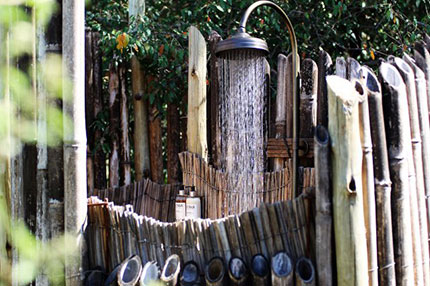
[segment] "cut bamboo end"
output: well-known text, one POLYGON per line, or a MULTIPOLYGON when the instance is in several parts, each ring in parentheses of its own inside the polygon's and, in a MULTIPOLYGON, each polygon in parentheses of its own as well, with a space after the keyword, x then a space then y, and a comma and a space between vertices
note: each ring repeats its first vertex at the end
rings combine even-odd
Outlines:
POLYGON ((152 262, 147 262, 144 267, 141 274, 140 283, 141 286, 148 286, 153 285, 154 282, 158 281, 159 277, 159 269, 154 261, 152 262))
POLYGON ((235 285, 244 285, 242 286, 248 285, 249 273, 249 272, 248 268, 246 264, 241 258, 237 257, 232 257, 229 262, 228 269, 229 276, 230 280, 232 286, 235 285))
POLYGON ((117 281, 120 286, 122 286, 135 285, 139 280, 142 270, 142 263, 140 257, 137 255, 132 255, 132 256, 125 260, 120 266, 119 270, 117 274, 117 281))
POLYGON ((296 286, 307 285, 316 285, 315 273, 315 269, 312 263, 308 258, 302 257, 296 263, 295 269, 296 277, 296 286))
POLYGON ((257 254, 252 258, 251 263, 252 284, 256 286, 259 285, 269 285, 270 280, 269 272, 270 274, 270 266, 268 261, 265 256, 261 254, 257 254))
POLYGON ((224 285, 225 271, 225 267, 223 259, 220 257, 213 257, 209 262, 206 268, 205 273, 205 277, 207 285, 214 286, 219 286, 224 285))
POLYGON ((196 262, 192 261, 188 261, 184 266, 181 276, 180 281, 181 285, 198 285, 200 282, 200 271, 198 266, 196 262))
POLYGON ((291 258, 284 252, 280 252, 272 257, 271 267, 272 271, 272 285, 275 286, 288 285, 292 285, 294 273, 293 268, 293 264, 291 258))
POLYGON ((177 285, 178 277, 180 270, 180 259, 178 255, 174 254, 173 254, 166 260, 165 265, 162 272, 161 277, 160 279, 168 285, 174 286, 177 285))

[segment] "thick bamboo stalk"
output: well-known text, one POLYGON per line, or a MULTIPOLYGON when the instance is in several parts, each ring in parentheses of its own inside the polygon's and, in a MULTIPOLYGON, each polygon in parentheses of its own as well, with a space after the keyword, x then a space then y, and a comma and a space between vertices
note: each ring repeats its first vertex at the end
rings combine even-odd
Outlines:
MULTIPOLYGON (((288 95, 287 92, 287 87, 288 75, 290 74, 287 69, 288 67, 287 63, 288 59, 285 55, 279 53, 278 57, 277 74, 277 87, 276 105, 275 131, 275 138, 284 139, 286 134, 286 104, 288 95)), ((279 170, 283 168, 285 164, 285 158, 274 158, 274 170, 279 170)))
POLYGON ((414 247, 414 266, 416 283, 421 284, 425 283, 427 285, 430 281, 423 281, 425 275, 427 280, 429 277, 429 269, 426 269, 426 275, 423 272, 423 255, 428 256, 428 232, 426 228, 427 222, 426 213, 420 211, 421 202, 425 208, 424 197, 425 190, 423 174, 421 137, 420 132, 415 80, 415 74, 411 67, 403 60, 399 58, 395 58, 395 64, 403 78, 406 85, 409 111, 410 133, 411 141, 408 158, 411 201, 411 213, 414 247), (422 247, 423 243, 427 245, 427 250, 424 254, 422 247))
POLYGON ((331 141, 333 184, 333 207, 338 281, 339 285, 368 285, 367 251, 365 235, 365 228, 363 208, 363 200, 361 174, 361 163, 362 163, 359 131, 358 96, 352 83, 337 76, 328 76, 327 80, 329 104, 329 118, 334 119, 329 121, 329 132, 331 141))
POLYGON ((130 150, 130 144, 128 134, 129 129, 128 118, 128 110, 127 97, 126 88, 127 90, 126 81, 126 71, 124 65, 121 65, 118 70, 120 81, 120 98, 119 96, 120 108, 119 113, 120 119, 120 143, 119 147, 120 163, 120 186, 129 185, 131 182, 131 173, 130 150))
POLYGON ((206 43, 199 30, 192 25, 189 29, 189 64, 188 81, 189 85, 188 94, 188 106, 187 129, 188 150, 194 153, 201 155, 203 159, 207 160, 208 156, 206 113, 206 43))
POLYGON ((323 126, 327 128, 328 126, 328 108, 327 87, 326 76, 332 73, 331 69, 332 65, 332 60, 329 54, 325 50, 320 50, 319 54, 318 67, 318 83, 317 106, 317 124, 323 126))
POLYGON ((333 238, 332 211, 330 180, 330 150, 329 135, 327 129, 321 125, 317 125, 315 132, 315 170, 316 174, 315 185, 315 195, 316 215, 315 220, 316 242, 316 262, 318 274, 318 280, 321 285, 333 285, 333 248, 332 244, 333 238))
POLYGON ((213 257, 209 262, 205 270, 205 275, 206 285, 211 286, 221 286, 226 285, 223 283, 227 282, 227 279, 225 274, 226 272, 224 262, 221 257, 213 257))
POLYGON ((169 286, 176 286, 177 284, 181 266, 180 267, 181 264, 179 256, 175 254, 173 254, 167 259, 160 278, 162 282, 169 286))
POLYGON ((85 120, 85 42, 85 23, 84 19, 85 11, 85 1, 63 0, 62 9, 63 13, 62 26, 63 31, 62 36, 63 68, 68 77, 63 85, 63 112, 69 116, 63 123, 64 137, 64 201, 65 231, 76 238, 76 245, 78 249, 73 256, 66 257, 65 266, 66 286, 82 284, 81 280, 83 241, 80 230, 85 221, 87 213, 86 190, 87 190, 86 175, 86 143, 85 120), (72 85, 65 83, 70 80, 72 85))
POLYGON ((410 285, 414 281, 413 258, 410 199, 410 193, 408 176, 407 145, 410 141, 410 133, 408 111, 405 107, 407 103, 406 87, 398 71, 391 65, 383 62, 380 67, 380 72, 383 89, 383 101, 385 122, 387 142, 390 166, 390 174, 392 181, 392 211, 393 227, 394 249, 397 285, 410 285))
MULTIPOLYGON (((359 109, 359 118, 360 132, 362 151, 362 158, 363 162, 362 167, 362 180, 364 204, 365 225, 366 230, 369 276, 369 285, 378 285, 378 270, 377 247, 376 205, 375 198, 374 176, 372 150, 372 142, 370 126, 369 109, 367 94, 364 87, 360 81, 355 81, 355 89, 360 96, 359 109)), ((357 80, 359 77, 359 71, 360 67, 359 67, 349 71, 357 80)))
POLYGON ((132 255, 123 262, 122 263, 119 268, 117 274, 117 281, 119 286, 121 286, 136 285, 140 278, 140 277, 142 270, 142 262, 139 256, 137 255, 132 255))
POLYGON ((389 171, 388 154, 385 133, 384 118, 382 102, 381 88, 375 74, 364 66, 361 70, 361 77, 365 86, 368 99, 370 124, 371 135, 373 148, 374 173, 376 204, 377 240, 379 275, 379 281, 380 285, 396 285, 394 261, 393 238, 391 212, 391 183, 389 171))
POLYGON ((293 285, 294 281, 294 270, 293 263, 290 257, 284 252, 281 252, 272 257, 271 266, 271 271, 272 275, 271 281, 273 286, 293 285))
POLYGON ((270 266, 268 260, 261 254, 257 254, 252 258, 251 263, 251 273, 252 277, 251 281, 253 286, 265 286, 270 285, 270 266))
MULTIPOLYGON (((423 175, 425 193, 420 195, 421 199, 419 202, 420 212, 424 211, 426 214, 427 223, 425 227, 427 227, 427 236, 428 234, 428 225, 430 222, 430 208, 428 204, 429 203, 430 185, 430 132, 428 112, 427 97, 425 75, 423 72, 407 54, 403 57, 409 65, 413 68, 415 74, 415 78, 417 101, 418 113, 420 129, 420 133, 422 142, 422 153, 423 175), (422 198, 423 194, 425 196, 423 201, 422 198), (426 200, 427 202, 427 211, 426 208, 426 200)), ((428 262, 429 264, 428 238, 421 237, 422 241, 423 261, 423 269, 429 269, 428 262)), ((425 271, 423 275, 427 275, 425 271)), ((420 230, 424 232, 424 229, 420 230)))
MULTIPOLYGON (((136 180, 139 181, 149 176, 150 163, 148 131, 148 102, 144 97, 145 80, 144 79, 144 72, 137 57, 133 56, 131 60, 132 93, 133 97, 134 119, 134 164, 136 175, 136 180)), ((135 17, 135 19, 144 15, 145 7, 145 0, 129 0, 129 16, 135 17)))
POLYGON ((112 188, 119 186, 119 140, 118 136, 119 130, 119 87, 119 77, 117 68, 111 63, 109 74, 109 104, 110 122, 111 148, 111 152, 109 156, 109 186, 112 188))
POLYGON ((228 267, 228 273, 230 280, 230 285, 233 286, 244 286, 249 285, 249 272, 248 268, 246 264, 241 258, 237 257, 232 257, 229 262, 228 267))
POLYGON ((296 277, 296 286, 313 285, 317 285, 316 280, 316 276, 314 267, 311 260, 307 259, 308 258, 301 257, 296 263, 295 269, 296 277))

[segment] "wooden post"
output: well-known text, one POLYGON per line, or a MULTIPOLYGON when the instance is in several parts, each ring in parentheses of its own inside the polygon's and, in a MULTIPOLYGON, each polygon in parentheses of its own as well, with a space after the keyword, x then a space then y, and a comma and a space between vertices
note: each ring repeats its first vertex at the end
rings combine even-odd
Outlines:
MULTIPOLYGON (((145 177, 149 176, 150 163, 148 131, 148 101, 144 98, 145 78, 144 72, 137 57, 133 55, 131 62, 132 89, 134 113, 134 138, 133 136, 134 144, 134 164, 136 175, 136 181, 140 181, 145 177)), ((137 18, 144 15, 145 7, 145 0, 129 0, 129 16, 135 16, 135 21, 139 21, 137 18)))
POLYGON ((167 110, 167 176, 168 174, 167 183, 172 184, 178 182, 180 178, 180 172, 179 159, 178 155, 180 152, 180 138, 179 134, 180 130, 180 119, 179 110, 177 104, 172 102, 168 103, 167 110))
POLYGON ((361 165, 362 161, 359 130, 358 96, 352 84, 348 81, 337 76, 327 76, 329 107, 329 118, 333 118, 329 123, 329 130, 332 154, 333 206, 338 281, 339 285, 368 285, 367 249, 366 244, 361 173, 361 165))
POLYGON ((207 161, 208 155, 207 133, 206 114, 206 43, 199 30, 192 25, 189 29, 189 58, 188 81, 189 86, 188 91, 188 107, 187 130, 188 151, 199 154, 207 161))
POLYGON ((333 285, 333 248, 332 244, 333 238, 332 212, 330 172, 330 152, 329 135, 327 129, 321 125, 317 125, 315 132, 315 186, 315 195, 316 215, 315 220, 316 242, 316 262, 319 285, 333 285))
POLYGON ((422 144, 420 150, 415 150, 414 155, 416 156, 415 152, 421 153, 420 159, 414 160, 417 174, 418 192, 418 207, 420 219, 421 242, 422 252, 424 282, 424 286, 430 284, 429 246, 428 241, 429 234, 428 231, 428 215, 429 213, 426 207, 426 199, 427 191, 430 191, 430 173, 426 174, 426 171, 430 171, 429 151, 430 147, 430 137, 428 111, 425 78, 424 74, 420 68, 415 64, 413 59, 409 55, 405 54, 403 57, 404 61, 408 63, 414 72, 415 76, 416 94, 417 120, 422 144), (422 164, 420 168, 420 163, 422 164))
POLYGON ((390 167, 390 176, 392 180, 392 211, 393 227, 394 249, 397 285, 411 285, 414 280, 411 217, 408 174, 407 149, 406 144, 410 144, 410 133, 408 111, 405 107, 407 106, 407 101, 406 88, 401 76, 395 68, 391 65, 383 62, 380 67, 380 73, 383 90, 383 100, 386 134, 390 167))
POLYGON ((218 114, 219 107, 218 92, 219 92, 218 69, 218 59, 215 52, 218 42, 222 40, 221 36, 215 31, 211 31, 208 39, 209 43, 210 51, 210 98, 208 99, 207 106, 208 118, 210 119, 208 131, 210 140, 210 146, 211 160, 216 168, 220 168, 221 141, 220 135, 221 131, 220 129, 219 112, 218 114))
MULTIPOLYGON (((413 70, 406 61, 399 58, 395 58, 395 63, 405 82, 407 91, 409 112, 409 117, 411 132, 411 143, 410 156, 408 156, 409 164, 409 173, 415 176, 415 189, 411 189, 411 207, 414 247, 415 270, 416 272, 415 278, 418 283, 424 283, 424 285, 430 285, 430 277, 428 261, 425 263, 423 257, 428 257, 428 236, 427 221, 425 201, 425 190, 422 157, 422 149, 418 105, 416 90, 415 74, 413 70), (427 269, 424 269, 424 262, 427 269), (425 252, 423 248, 427 248, 425 252)), ((413 179, 410 174, 410 179, 413 179)))
POLYGON ((86 170, 86 142, 85 119, 85 53, 85 46, 84 42, 85 38, 85 1, 81 0, 63 0, 62 4, 63 18, 62 22, 63 32, 63 39, 62 43, 63 55, 63 69, 69 77, 64 79, 63 88, 63 111, 71 120, 72 126, 67 119, 63 122, 64 138, 64 202, 65 232, 76 237, 76 245, 66 247, 78 247, 75 256, 66 257, 65 268, 66 285, 81 285, 82 281, 82 265, 81 255, 83 239, 81 229, 85 221, 87 212, 87 202, 86 197, 87 193, 86 170), (71 84, 67 84, 70 80, 71 84))
POLYGON ((156 105, 152 104, 149 108, 150 108, 149 115, 149 139, 150 161, 150 167, 151 179, 152 181, 160 184, 164 182, 163 169, 162 143, 162 137, 161 114, 156 105))
MULTIPOLYGON (((300 126, 299 134, 300 138, 312 138, 316 124, 317 119, 316 117, 317 107, 316 105, 318 85, 318 68, 316 64, 313 60, 309 59, 305 59, 302 63, 301 74, 301 82, 299 114, 300 122, 299 126, 300 126)), ((309 159, 301 158, 301 165, 304 166, 313 167, 313 160, 309 159)))
MULTIPOLYGON (((280 139, 284 139, 286 132, 286 103, 288 95, 287 92, 287 87, 288 75, 292 74, 288 71, 288 67, 287 63, 288 59, 285 55, 279 53, 278 57, 277 74, 277 88, 276 105, 275 134, 275 138, 280 139)), ((274 170, 279 170, 285 167, 285 158, 274 158, 274 170)))
POLYGON ((392 224, 391 211, 391 183, 389 170, 388 155, 385 133, 384 117, 382 103, 381 87, 375 75, 367 67, 362 67, 361 72, 361 78, 365 85, 368 98, 371 135, 373 148, 374 174, 376 202, 377 240, 379 275, 379 285, 396 285, 394 258, 392 224))
POLYGON ((323 126, 327 128, 328 126, 328 108, 327 87, 326 76, 331 74, 332 60, 329 54, 325 50, 320 50, 319 54, 318 69, 318 83, 317 106, 317 124, 323 126))

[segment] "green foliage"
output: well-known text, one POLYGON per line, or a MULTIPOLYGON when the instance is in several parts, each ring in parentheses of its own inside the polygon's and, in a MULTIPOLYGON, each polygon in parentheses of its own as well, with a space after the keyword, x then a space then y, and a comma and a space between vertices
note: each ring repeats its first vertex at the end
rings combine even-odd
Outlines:
MULTIPOLYGON (((160 104, 180 100, 187 86, 187 31, 190 25, 196 25, 206 38, 212 30, 216 30, 224 39, 233 33, 244 9, 255 1, 249 0, 235 1, 231 0, 205 1, 173 0, 146 0, 146 15, 128 20, 127 1, 99 0, 92 3, 87 12, 87 23, 89 27, 102 33, 101 46, 106 59, 128 60, 132 55, 137 55, 144 64, 146 72, 157 79, 151 82, 149 100, 160 104), (122 52, 116 48, 117 44, 116 39, 123 32, 129 36, 129 44, 122 52)), ((363 62, 373 64, 372 57, 384 57, 391 53, 399 55, 404 51, 411 51, 411 44, 422 37, 422 33, 430 31, 428 12, 430 5, 427 1, 416 0, 412 1, 345 1, 326 0, 322 1, 302 0, 277 2, 288 14, 295 28, 300 55, 316 59, 320 46, 334 57, 342 55, 352 56, 363 62)), ((287 32, 277 15, 269 8, 262 7, 255 11, 248 24, 248 30, 252 35, 266 39, 270 47, 272 60, 280 52, 288 53, 290 47, 287 32)))

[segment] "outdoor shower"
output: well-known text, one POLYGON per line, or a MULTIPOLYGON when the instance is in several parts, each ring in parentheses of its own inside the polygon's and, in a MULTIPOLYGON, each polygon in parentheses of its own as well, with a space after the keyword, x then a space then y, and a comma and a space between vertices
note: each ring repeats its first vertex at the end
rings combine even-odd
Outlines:
POLYGON ((270 1, 258 1, 248 7, 242 17, 238 32, 231 37, 218 43, 216 51, 219 61, 219 115, 221 134, 221 168, 229 174, 229 184, 230 198, 227 206, 234 212, 239 213, 256 205, 261 202, 257 193, 261 192, 264 187, 262 175, 264 171, 266 133, 264 115, 267 96, 267 78, 266 74, 271 72, 267 68, 268 63, 265 58, 269 51, 266 41, 250 36, 246 31, 246 23, 251 13, 260 6, 268 6, 274 8, 282 17, 286 24, 289 34, 292 48, 293 92, 293 141, 292 150, 293 168, 292 191, 294 196, 297 192, 298 184, 298 126, 299 122, 298 113, 299 98, 297 93, 299 66, 297 58, 297 44, 293 27, 286 13, 277 5, 270 1))

